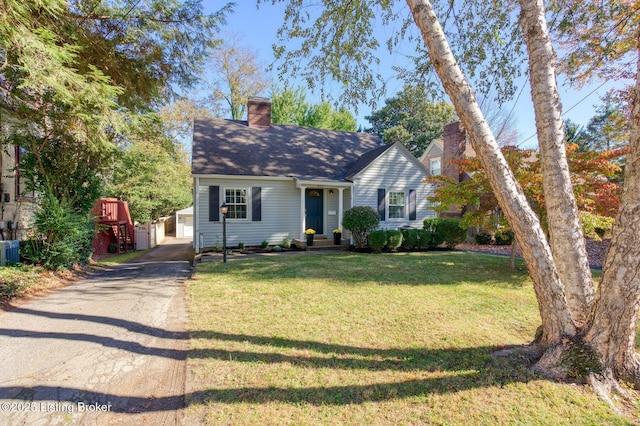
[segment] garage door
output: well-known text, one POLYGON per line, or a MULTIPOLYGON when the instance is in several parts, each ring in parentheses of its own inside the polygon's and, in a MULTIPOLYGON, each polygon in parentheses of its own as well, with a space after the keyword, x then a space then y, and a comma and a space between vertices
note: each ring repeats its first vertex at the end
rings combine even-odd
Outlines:
POLYGON ((193 216, 184 216, 184 221, 183 236, 188 238, 189 237, 193 237, 193 216))

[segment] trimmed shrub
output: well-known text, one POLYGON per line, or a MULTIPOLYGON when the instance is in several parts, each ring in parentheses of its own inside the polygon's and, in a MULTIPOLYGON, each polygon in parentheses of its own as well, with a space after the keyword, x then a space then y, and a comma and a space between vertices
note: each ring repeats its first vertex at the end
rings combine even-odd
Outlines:
POLYGON ((415 229, 405 229, 401 231, 402 235, 402 241, 401 245, 403 249, 408 250, 413 250, 419 247, 419 233, 418 235, 419 230, 415 229))
POLYGON ((501 231, 494 234, 494 237, 496 245, 509 245, 513 243, 514 237, 514 233, 511 231, 501 231))
POLYGON ((431 227, 427 229, 420 230, 418 234, 419 236, 419 248, 432 248, 436 247, 440 245, 444 242, 444 234, 439 230, 435 227, 431 227))
POLYGON ((477 244, 486 245, 490 244, 492 239, 492 238, 491 234, 490 234, 485 231, 479 231, 474 237, 477 244))
POLYGON ((425 244, 429 247, 435 247, 445 242, 448 248, 452 248, 466 240, 468 231, 460 226, 461 220, 453 218, 428 218, 423 221, 424 230, 428 231, 429 235, 426 234, 422 237, 427 240, 425 244))
POLYGON ((387 231, 381 230, 374 230, 369 233, 367 238, 368 244, 372 251, 377 252, 381 252, 387 243, 387 231))
POLYGON ((343 227, 348 230, 351 231, 354 242, 356 248, 366 248, 367 244, 367 235, 378 226, 380 219, 378 212, 370 206, 356 206, 345 211, 342 223, 343 227))
POLYGON ((448 248, 453 248, 457 245, 464 242, 467 237, 467 229, 460 226, 462 220, 451 218, 441 218, 435 227, 443 234, 445 243, 448 248))
POLYGON ((388 250, 393 251, 397 250, 401 246, 403 239, 403 234, 399 231, 393 230, 386 231, 387 242, 387 246, 388 250))
POLYGON ((291 238, 287 235, 285 235, 282 240, 281 247, 285 249, 290 249, 291 247, 291 238))

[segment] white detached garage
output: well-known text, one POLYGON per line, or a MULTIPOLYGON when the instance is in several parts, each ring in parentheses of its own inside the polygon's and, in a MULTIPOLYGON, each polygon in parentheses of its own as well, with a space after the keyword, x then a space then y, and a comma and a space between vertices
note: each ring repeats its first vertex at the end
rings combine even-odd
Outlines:
POLYGON ((177 211, 175 215, 176 219, 176 238, 192 238, 194 229, 193 206, 191 206, 184 209, 177 211))

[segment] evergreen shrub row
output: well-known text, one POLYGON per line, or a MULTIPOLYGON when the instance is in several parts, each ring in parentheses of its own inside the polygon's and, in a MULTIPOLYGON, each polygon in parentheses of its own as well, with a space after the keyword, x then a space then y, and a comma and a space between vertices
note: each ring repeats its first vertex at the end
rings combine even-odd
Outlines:
POLYGON ((433 248, 437 247, 444 243, 449 248, 453 248, 458 244, 465 241, 467 236, 467 230, 459 226, 461 221, 457 219, 439 218, 432 218, 424 220, 424 229, 404 229, 400 231, 392 230, 376 230, 369 232, 367 240, 368 246, 373 252, 390 251, 394 251, 400 248, 404 250, 419 250, 433 248))

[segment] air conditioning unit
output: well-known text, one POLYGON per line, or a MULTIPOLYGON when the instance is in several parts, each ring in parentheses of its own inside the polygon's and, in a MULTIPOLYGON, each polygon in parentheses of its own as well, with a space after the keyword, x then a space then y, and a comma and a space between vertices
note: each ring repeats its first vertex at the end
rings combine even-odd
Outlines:
POLYGON ((6 266, 8 262, 12 262, 17 263, 20 261, 19 249, 20 243, 18 240, 11 240, 9 241, 0 241, 0 266, 6 266))

